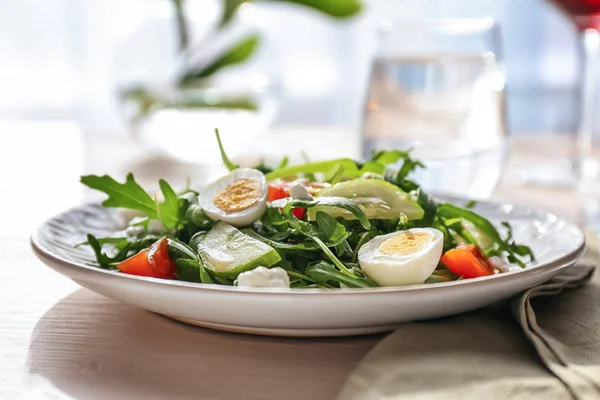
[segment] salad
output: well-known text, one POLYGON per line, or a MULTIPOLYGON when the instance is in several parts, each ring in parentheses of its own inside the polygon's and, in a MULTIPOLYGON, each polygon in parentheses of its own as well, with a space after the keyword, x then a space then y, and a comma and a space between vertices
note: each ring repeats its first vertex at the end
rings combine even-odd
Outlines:
POLYGON ((216 130, 221 157, 229 173, 197 190, 191 186, 178 193, 164 180, 159 180, 160 194, 153 195, 144 190, 130 173, 123 184, 108 176, 82 176, 81 183, 108 195, 102 206, 128 209, 136 213, 125 230, 109 237, 98 237, 88 234, 85 244, 93 249, 99 267, 127 274, 208 284, 233 285, 248 287, 335 288, 360 288, 446 282, 503 273, 515 268, 522 268, 535 257, 529 247, 515 243, 510 224, 503 222, 502 233, 487 219, 473 211, 473 201, 464 207, 436 201, 410 178, 414 170, 426 167, 407 151, 377 151, 366 163, 344 158, 289 166, 286 157, 276 166, 259 165, 254 168, 242 168, 228 159, 216 130))

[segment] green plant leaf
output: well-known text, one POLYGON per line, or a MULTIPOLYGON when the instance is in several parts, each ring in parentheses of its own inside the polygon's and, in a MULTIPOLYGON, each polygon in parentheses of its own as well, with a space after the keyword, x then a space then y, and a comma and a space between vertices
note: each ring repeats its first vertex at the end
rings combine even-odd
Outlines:
POLYGON ((224 147, 222 143, 218 129, 215 129, 215 132, 218 145, 222 160, 222 161, 226 167, 229 171, 232 171, 239 168, 239 165, 232 163, 225 152, 224 147))
POLYGON ((335 18, 349 18, 359 13, 362 9, 362 3, 357 0, 272 0, 270 1, 286 2, 304 6, 315 10, 335 18))
POLYGON ((208 77, 225 67, 241 63, 247 60, 254 54, 258 47, 260 42, 260 38, 256 33, 243 39, 235 44, 229 49, 208 64, 200 68, 190 70, 183 75, 180 80, 180 85, 185 85, 199 79, 203 79, 208 77))
POLYGON ((360 165, 353 160, 348 158, 342 158, 344 159, 339 159, 316 162, 308 163, 299 165, 295 165, 290 167, 277 169, 266 175, 267 180, 272 180, 278 178, 283 178, 295 176, 299 174, 303 174, 326 173, 338 165, 344 168, 344 174, 347 176, 360 176, 360 165))
POLYGON ((149 218, 161 221, 165 228, 175 228, 179 221, 179 207, 174 207, 171 193, 172 189, 163 184, 161 188, 167 190, 163 193, 166 203, 157 203, 136 181, 131 173, 127 175, 125 183, 119 183, 111 177, 107 175, 102 176, 90 175, 81 177, 81 183, 93 189, 103 192, 109 196, 102 204, 105 207, 130 209, 140 211, 147 215, 149 218))
POLYGON ((300 200, 298 199, 290 201, 283 207, 283 212, 289 220, 292 215, 292 208, 310 208, 318 205, 321 206, 327 206, 341 208, 346 210, 352 213, 366 230, 371 229, 371 223, 368 219, 363 210, 358 204, 351 200, 343 197, 319 197, 312 200, 300 200))
POLYGON ((160 178, 159 182, 159 186, 164 198, 163 202, 159 204, 159 220, 162 222, 164 218, 163 216, 167 216, 174 221, 174 225, 169 225, 169 227, 175 227, 177 223, 180 219, 180 204, 179 199, 176 193, 170 185, 164 180, 160 178))
POLYGON ((225 0, 221 3, 223 3, 223 12, 219 24, 220 27, 223 27, 230 23, 236 14, 240 6, 248 0, 225 0))
POLYGON ((344 166, 341 164, 336 164, 327 172, 325 176, 324 181, 329 183, 333 185, 334 184, 339 182, 343 176, 344 170, 344 166))
POLYGON ((529 247, 522 245, 517 245, 512 237, 512 230, 508 223, 503 223, 508 229, 508 235, 507 239, 503 239, 499 232, 491 222, 482 216, 470 210, 458 207, 451 204, 443 204, 438 206, 438 215, 443 218, 447 219, 462 218, 470 222, 484 234, 488 236, 496 245, 500 252, 506 252, 510 262, 516 263, 522 267, 525 267, 525 263, 519 258, 526 256, 531 260, 534 259, 532 251, 529 247))
POLYGON ((317 251, 321 248, 317 244, 312 242, 288 243, 283 243, 279 242, 266 238, 249 228, 246 228, 241 231, 251 237, 261 241, 266 244, 274 248, 279 251, 287 252, 292 253, 308 253, 317 251))
POLYGON ((326 284, 330 282, 340 282, 351 288, 363 288, 376 287, 379 285, 367 278, 363 278, 351 275, 338 271, 331 263, 324 261, 317 262, 319 263, 308 266, 304 274, 311 278, 318 283, 322 284, 326 284))
POLYGON ((336 242, 340 240, 345 237, 347 233, 346 229, 343 225, 323 211, 318 211, 316 214, 316 220, 319 230, 321 230, 327 239, 331 242, 336 242))

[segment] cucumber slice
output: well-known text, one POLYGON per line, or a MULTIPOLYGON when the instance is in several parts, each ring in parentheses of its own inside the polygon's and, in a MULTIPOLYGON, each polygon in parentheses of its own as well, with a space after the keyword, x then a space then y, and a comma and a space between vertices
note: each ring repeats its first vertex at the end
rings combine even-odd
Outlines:
MULTIPOLYGON (((422 207, 405 192, 395 185, 386 181, 378 179, 357 179, 349 181, 343 182, 321 190, 318 194, 319 197, 344 197, 353 200, 362 208, 369 219, 397 219, 402 212, 407 216, 409 220, 417 220, 423 218, 424 214, 422 207)), ((314 220, 318 211, 323 211, 335 218, 340 217, 347 219, 355 219, 354 215, 347 211, 342 209, 324 206, 316 206, 308 210, 308 216, 309 220, 314 220)))
POLYGON ((204 266, 212 271, 217 275, 228 278, 234 279, 242 272, 250 270, 258 266, 270 267, 279 262, 281 258, 277 251, 268 245, 243 233, 234 227, 222 221, 215 225, 198 245, 198 252, 204 266))

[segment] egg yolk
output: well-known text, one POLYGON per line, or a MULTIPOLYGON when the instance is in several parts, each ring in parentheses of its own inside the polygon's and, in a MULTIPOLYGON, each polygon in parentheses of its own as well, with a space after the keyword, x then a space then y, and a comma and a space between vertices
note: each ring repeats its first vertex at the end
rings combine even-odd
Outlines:
POLYGON ((379 252, 388 255, 396 255, 405 256, 413 254, 427 247, 432 241, 433 237, 430 233, 424 232, 405 232, 403 233, 388 239, 381 243, 378 248, 379 252))
POLYGON ((213 203, 214 205, 228 214, 242 211, 257 203, 261 194, 261 184, 258 180, 245 178, 235 181, 217 192, 213 199, 213 203))

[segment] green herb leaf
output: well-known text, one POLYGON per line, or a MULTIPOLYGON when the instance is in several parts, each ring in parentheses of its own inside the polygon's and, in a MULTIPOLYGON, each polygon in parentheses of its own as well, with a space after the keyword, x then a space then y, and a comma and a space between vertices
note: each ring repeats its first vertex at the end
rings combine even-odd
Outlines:
POLYGON ((357 262, 358 258, 358 252, 362 246, 375 237, 380 233, 378 232, 368 231, 361 234, 359 239, 353 251, 352 262, 357 262))
POLYGON ((225 67, 241 63, 250 58, 256 51, 260 42, 260 38, 256 33, 243 39, 235 44, 228 50, 207 65, 203 67, 189 71, 182 76, 180 80, 180 85, 185 85, 197 80, 206 78, 212 75, 221 69, 225 67))
POLYGON ((273 180, 277 178, 283 178, 296 176, 300 174, 328 173, 333 167, 344 167, 344 176, 356 177, 361 176, 360 165, 352 159, 344 158, 340 159, 308 163, 274 170, 266 175, 267 180, 273 180))
POLYGON ((239 165, 232 163, 226 154, 222 143, 218 129, 215 129, 216 138, 218 143, 219 148, 222 160, 224 164, 229 171, 232 171, 239 168, 239 165))
POLYGON ((346 228, 336 220, 324 212, 318 211, 316 214, 316 220, 319 230, 321 230, 327 239, 331 242, 336 242, 340 240, 347 235, 346 228))
POLYGON ((466 210, 467 209, 471 209, 475 207, 477 205, 477 201, 473 200, 469 200, 465 205, 466 210))
POLYGON ((422 219, 414 221, 413 226, 420 227, 431 227, 437 214, 438 205, 431 195, 418 188, 417 202, 421 207, 425 211, 422 219))
POLYGON ((204 266, 200 265, 200 279, 203 284, 214 284, 214 282, 209 273, 204 266))
POLYGON ((113 260, 102 252, 102 246, 99 241, 94 235, 88 234, 87 237, 87 242, 94 252, 96 257, 98 264, 103 267, 107 267, 113 260))
MULTIPOLYGON (((498 247, 501 252, 506 252, 509 261, 516 263, 522 267, 525 267, 525 263, 519 257, 528 256, 532 260, 534 255, 529 247, 521 245, 516 245, 512 237, 512 229, 509 229, 508 239, 504 240, 498 231, 491 222, 482 216, 470 210, 465 209, 449 204, 443 204, 438 207, 438 215, 444 219, 463 218, 469 221, 483 233, 489 237, 498 247)), ((511 226, 506 223, 509 227, 511 226)))
POLYGON ((220 27, 223 27, 230 23, 233 18, 237 12, 240 5, 248 0, 225 0, 221 3, 223 3, 223 12, 219 23, 220 27))
POLYGON ((94 235, 88 234, 87 237, 87 244, 91 247, 95 254, 97 262, 101 267, 109 269, 116 269, 116 264, 128 258, 128 256, 134 254, 140 250, 147 247, 151 243, 155 241, 155 238, 150 239, 150 236, 139 239, 135 241, 121 241, 118 243, 111 243, 105 238, 98 239, 94 235), (117 254, 111 257, 102 252, 103 244, 113 244, 117 254))
POLYGON ((308 253, 317 251, 321 248, 315 243, 310 242, 290 243, 284 243, 269 239, 259 234, 250 228, 246 228, 241 231, 251 237, 255 239, 259 240, 268 245, 274 248, 279 251, 290 253, 308 253))
POLYGON ((317 262, 318 263, 308 266, 305 272, 306 275, 313 279, 318 283, 323 284, 327 284, 332 282, 337 283, 342 283, 351 288, 362 288, 377 287, 378 285, 370 279, 347 274, 338 271, 331 263, 324 261, 317 262))
POLYGON ((344 171, 345 169, 343 165, 341 164, 336 164, 327 172, 325 176, 324 181, 329 183, 333 185, 334 184, 339 182, 343 176, 344 171))
POLYGON ((176 268, 176 277, 178 280, 190 282, 201 282, 200 273, 200 264, 198 260, 180 258, 175 260, 176 268))
POLYGON ((366 216, 364 212, 357 203, 349 199, 341 197, 319 197, 309 201, 305 200, 292 200, 285 205, 283 209, 284 214, 289 218, 289 214, 293 216, 292 211, 293 208, 310 208, 318 205, 325 206, 335 207, 344 209, 352 213, 362 225, 364 229, 369 230, 371 227, 371 223, 366 216))
MULTIPOLYGON (((103 238, 95 238, 99 246, 102 246, 106 244, 114 244, 115 246, 116 247, 121 248, 127 245, 129 241, 130 240, 126 237, 107 237, 103 238)), ((88 246, 92 245, 87 241, 79 243, 74 247, 88 246)))
POLYGON ((165 228, 175 228, 179 222, 179 208, 174 206, 172 195, 174 193, 165 181, 161 186, 166 202, 157 204, 152 198, 135 180, 131 173, 127 175, 126 183, 120 183, 116 181, 108 175, 100 176, 90 175, 81 177, 81 182, 85 185, 93 189, 106 193, 109 197, 101 204, 105 207, 122 208, 137 210, 142 212, 152 219, 160 221, 165 228))
POLYGON ((168 242, 169 252, 170 256, 174 259, 182 258, 186 259, 199 260, 197 252, 185 243, 177 239, 168 237, 170 238, 167 238, 168 242))
POLYGON ((165 180, 161 179, 159 182, 159 186, 164 198, 163 202, 159 204, 160 221, 164 224, 163 220, 164 220, 163 216, 167 216, 168 219, 172 219, 174 221, 174 225, 168 224, 171 228, 176 226, 179 221, 181 217, 180 212, 180 202, 178 197, 176 193, 173 189, 165 180))
POLYGON ((334 18, 349 18, 359 13, 362 9, 362 3, 357 0, 277 0, 304 6, 315 10, 334 18))

